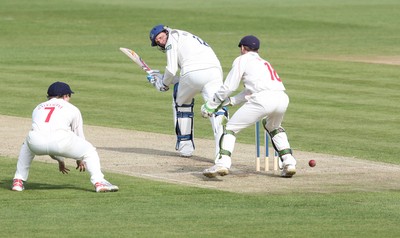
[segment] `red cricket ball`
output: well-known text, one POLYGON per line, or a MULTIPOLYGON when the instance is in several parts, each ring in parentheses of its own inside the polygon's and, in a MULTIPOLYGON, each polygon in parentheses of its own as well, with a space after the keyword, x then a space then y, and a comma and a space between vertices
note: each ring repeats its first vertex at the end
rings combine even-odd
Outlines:
POLYGON ((316 161, 314 160, 310 160, 309 162, 309 166, 312 167, 316 166, 316 161))

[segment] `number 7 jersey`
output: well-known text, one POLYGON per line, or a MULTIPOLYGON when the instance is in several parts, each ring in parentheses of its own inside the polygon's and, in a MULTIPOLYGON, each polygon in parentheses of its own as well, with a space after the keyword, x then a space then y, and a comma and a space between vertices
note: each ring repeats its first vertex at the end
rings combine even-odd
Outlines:
POLYGON ((80 137, 84 138, 83 127, 83 122, 81 114, 78 108, 67 101, 57 98, 53 98, 45 102, 41 103, 33 110, 32 117, 32 130, 37 131, 44 133, 51 133, 60 130, 72 131, 73 132, 80 137))

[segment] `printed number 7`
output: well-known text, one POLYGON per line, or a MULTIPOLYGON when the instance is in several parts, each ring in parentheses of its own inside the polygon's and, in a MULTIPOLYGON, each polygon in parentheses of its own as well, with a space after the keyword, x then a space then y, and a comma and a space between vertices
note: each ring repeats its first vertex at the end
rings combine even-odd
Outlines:
POLYGON ((268 69, 270 73, 271 79, 272 80, 276 79, 278 82, 282 82, 282 81, 279 77, 277 73, 268 62, 264 62, 264 65, 267 66, 268 69))
POLYGON ((43 108, 50 111, 49 112, 47 116, 45 121, 46 123, 50 121, 51 116, 55 109, 55 107, 47 107, 43 108))
POLYGON ((208 47, 209 45, 204 41, 198 37, 194 35, 193 34, 193 38, 195 38, 198 42, 199 40, 199 43, 204 45, 208 47))

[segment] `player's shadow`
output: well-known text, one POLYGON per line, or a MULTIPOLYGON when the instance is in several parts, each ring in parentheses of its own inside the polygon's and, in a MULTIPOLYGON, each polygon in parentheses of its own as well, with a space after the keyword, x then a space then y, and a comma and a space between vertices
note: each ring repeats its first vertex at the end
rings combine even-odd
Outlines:
MULTIPOLYGON (((93 191, 96 191, 93 189, 88 189, 80 187, 75 186, 77 185, 69 184, 56 184, 58 185, 52 184, 41 183, 31 182, 24 182, 24 186, 26 190, 63 190, 67 189, 74 190, 93 191)), ((2 180, 0 184, 0 189, 6 190, 10 190, 11 191, 13 181, 12 179, 8 179, 6 180, 2 180)))
MULTIPOLYGON (((163 150, 151 149, 147 148, 127 147, 97 147, 97 149, 102 150, 113 151, 123 153, 128 153, 141 154, 153 156, 161 156, 174 157, 178 157, 180 156, 176 152, 172 152, 163 150)), ((181 157, 184 158, 189 159, 197 161, 208 162, 214 162, 211 159, 195 155, 194 155, 190 157, 181 157)))

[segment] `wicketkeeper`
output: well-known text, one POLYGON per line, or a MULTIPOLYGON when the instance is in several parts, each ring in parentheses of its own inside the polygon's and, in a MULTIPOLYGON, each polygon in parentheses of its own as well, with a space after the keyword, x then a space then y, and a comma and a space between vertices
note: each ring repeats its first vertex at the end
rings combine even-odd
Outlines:
MULTIPOLYGON (((220 88, 223 83, 223 72, 219 61, 213 50, 207 43, 197 36, 185 31, 169 28, 163 25, 155 25, 150 32, 150 39, 152 48, 156 46, 161 51, 166 54, 167 60, 167 65, 163 74, 156 70, 151 75, 154 79, 154 85, 159 91, 166 92, 172 84, 173 86, 173 106, 175 129, 177 137, 176 148, 179 152, 181 156, 187 157, 191 156, 195 148, 193 130, 194 124, 193 117, 194 97, 200 92, 205 102, 211 100, 215 92, 220 88)), ((221 108, 212 113, 210 120, 214 134, 217 154, 219 150, 219 139, 222 134, 223 130, 221 123, 224 118, 229 117, 225 108, 221 108)))
POLYGON ((285 113, 289 103, 289 98, 285 92, 285 88, 280 78, 269 62, 261 58, 258 53, 260 42, 255 36, 250 35, 242 38, 239 44, 241 55, 234 60, 232 67, 223 85, 206 104, 202 105, 201 109, 203 117, 208 117, 224 105, 234 105, 243 104, 234 114, 227 123, 223 134, 220 140, 221 150, 214 166, 203 171, 203 174, 208 177, 223 176, 228 174, 232 163, 231 158, 234 148, 237 134, 243 129, 261 120, 265 130, 269 133, 272 143, 282 162, 283 168, 281 176, 286 177, 292 177, 296 172, 296 161, 292 153, 285 130, 281 125, 285 113), (244 85, 244 90, 233 97, 229 97, 238 87, 242 81, 244 85))

